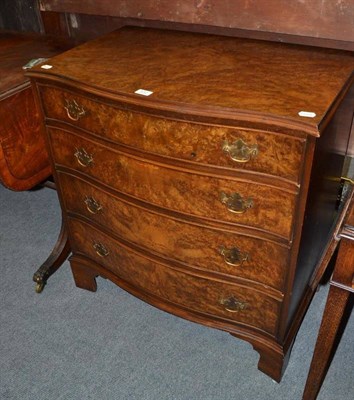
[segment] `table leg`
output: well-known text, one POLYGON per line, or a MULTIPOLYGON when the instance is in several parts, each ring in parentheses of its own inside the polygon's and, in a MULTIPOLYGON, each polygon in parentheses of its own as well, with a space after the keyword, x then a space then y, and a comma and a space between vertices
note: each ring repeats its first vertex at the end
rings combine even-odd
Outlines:
POLYGON ((350 292, 334 286, 330 286, 328 297, 315 349, 303 396, 303 400, 314 400, 316 399, 328 369, 335 341, 342 319, 350 294, 350 292))
POLYGON ((39 268, 33 275, 33 280, 36 284, 36 292, 41 293, 47 281, 51 275, 55 273, 68 257, 71 251, 70 244, 69 246, 67 231, 65 226, 63 216, 62 219, 61 228, 58 239, 51 253, 47 259, 39 268))

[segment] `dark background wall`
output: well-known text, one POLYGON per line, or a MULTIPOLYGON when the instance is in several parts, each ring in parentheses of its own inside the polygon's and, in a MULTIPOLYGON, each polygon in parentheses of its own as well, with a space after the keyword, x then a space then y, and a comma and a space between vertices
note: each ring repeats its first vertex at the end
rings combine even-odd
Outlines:
POLYGON ((37 0, 0 0, 0 29, 7 30, 19 31, 40 32, 43 30, 41 22, 40 14, 37 0))
POLYGON ((135 18, 143 20, 156 20, 161 21, 244 29, 266 32, 271 32, 343 41, 354 41, 354 31, 353 27, 354 15, 354 0, 215 0, 98 0, 40 0, 41 10, 127 18, 135 18))
POLYGON ((131 24, 181 28, 189 30, 211 31, 233 35, 245 35, 273 40, 309 44, 350 50, 354 50, 354 0, 348 0, 239 0, 180 0, 178 2, 171 0, 5 0, 0 0, 0 29, 43 32, 64 36, 70 36, 79 40, 86 40, 127 23, 131 24))

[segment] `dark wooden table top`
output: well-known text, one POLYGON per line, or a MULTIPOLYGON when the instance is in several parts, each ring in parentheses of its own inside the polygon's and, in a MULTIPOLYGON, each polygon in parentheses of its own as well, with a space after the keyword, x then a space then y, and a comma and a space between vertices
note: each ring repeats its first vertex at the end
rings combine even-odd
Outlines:
POLYGON ((218 110, 254 113, 265 118, 271 116, 307 126, 316 136, 318 127, 330 112, 338 92, 344 93, 353 80, 354 56, 349 52, 294 45, 212 35, 153 29, 127 27, 77 47, 51 60, 52 69, 42 72, 48 75, 61 76, 111 92, 134 97, 137 89, 153 91, 148 100, 156 103, 188 105, 195 108, 209 106, 214 112, 218 110), (299 116, 300 111, 315 113, 313 118, 299 116))
POLYGON ((0 31, 0 99, 8 95, 8 91, 15 91, 18 87, 27 83, 29 86, 29 80, 25 75, 22 67, 32 59, 41 58, 49 58, 72 47, 67 40, 54 39, 49 37, 45 37, 38 34, 23 34, 16 32, 12 32, 0 31))

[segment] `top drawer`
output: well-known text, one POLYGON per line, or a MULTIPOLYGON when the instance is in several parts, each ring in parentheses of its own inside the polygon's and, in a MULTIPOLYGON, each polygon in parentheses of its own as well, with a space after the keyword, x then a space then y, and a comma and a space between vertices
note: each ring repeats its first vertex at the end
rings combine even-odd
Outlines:
POLYGON ((290 137, 285 135, 237 128, 206 125, 172 120, 161 118, 124 110, 57 88, 42 85, 40 89, 43 106, 46 117, 63 121, 72 125, 86 130, 105 138, 148 152, 198 163, 213 165, 229 169, 248 170, 281 177, 295 182, 299 181, 304 143, 302 139, 290 137))

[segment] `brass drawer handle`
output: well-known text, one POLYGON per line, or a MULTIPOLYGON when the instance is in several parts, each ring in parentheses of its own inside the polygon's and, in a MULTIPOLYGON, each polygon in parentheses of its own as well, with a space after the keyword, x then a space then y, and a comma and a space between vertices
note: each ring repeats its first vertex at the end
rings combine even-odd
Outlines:
POLYGON ((220 304, 223 305, 225 310, 233 313, 237 312, 242 311, 248 308, 248 304, 237 299, 233 296, 223 299, 220 300, 220 304))
POLYGON ((65 103, 64 107, 67 113, 67 115, 71 120, 76 121, 77 121, 86 114, 86 110, 81 106, 74 100, 71 100, 65 99, 65 103))
POLYGON ((219 249, 220 254, 224 257, 224 260, 226 264, 233 266, 240 266, 246 261, 249 259, 249 254, 245 252, 241 252, 238 248, 234 247, 228 249, 223 246, 222 245, 219 249))
POLYGON ((225 194, 227 193, 221 192, 220 195, 220 201, 224 204, 226 205, 227 209, 231 212, 239 214, 246 212, 246 210, 252 207, 253 207, 253 199, 251 198, 244 199, 240 194, 235 192, 230 195, 225 194))
POLYGON ((87 152, 84 148, 76 149, 76 150, 74 154, 77 159, 78 163, 82 166, 86 167, 90 166, 93 162, 93 156, 87 152))
POLYGON ((245 163, 256 157, 258 154, 258 144, 248 145, 241 139, 237 139, 237 140, 230 144, 226 139, 221 147, 224 153, 228 154, 233 161, 240 163, 245 163))
POLYGON ((102 205, 96 200, 91 196, 87 196, 84 201, 86 205, 87 210, 91 213, 94 214, 98 214, 96 213, 102 212, 102 205))
POLYGON ((109 251, 108 250, 103 244, 99 242, 95 242, 93 245, 93 247, 98 255, 101 257, 105 257, 109 255, 109 251))

